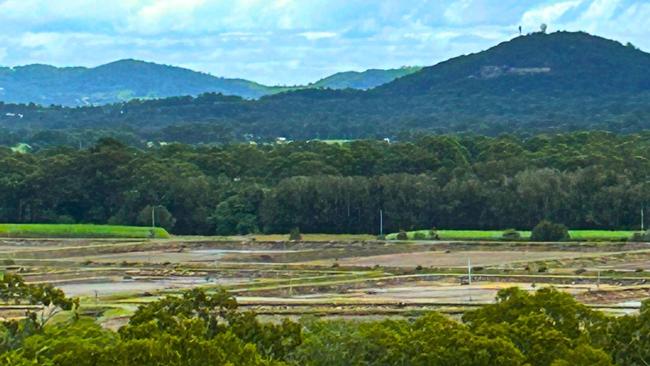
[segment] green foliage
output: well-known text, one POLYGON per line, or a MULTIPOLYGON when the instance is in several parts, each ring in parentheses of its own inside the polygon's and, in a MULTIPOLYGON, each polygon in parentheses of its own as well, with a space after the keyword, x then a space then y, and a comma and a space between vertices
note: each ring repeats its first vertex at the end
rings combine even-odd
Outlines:
POLYGON ((161 227, 167 230, 171 230, 175 224, 176 220, 168 210, 163 206, 154 206, 146 205, 140 212, 137 217, 137 222, 139 225, 144 227, 148 225, 152 225, 152 220, 155 220, 156 227, 161 227))
POLYGON ((532 296, 516 287, 498 292, 497 303, 465 314, 462 319, 474 333, 489 337, 504 336, 516 345, 526 358, 526 362, 532 365, 563 365, 576 360, 589 360, 576 365, 612 365, 611 359, 601 348, 607 344, 607 330, 612 319, 606 317, 601 313, 591 310, 574 300, 570 295, 551 288, 541 289, 532 296))
POLYGON ((427 238, 431 240, 440 240, 440 236, 438 233, 436 228, 435 227, 429 230, 427 238))
POLYGON ((298 227, 296 227, 292 229, 289 234, 289 240, 294 241, 298 241, 302 240, 302 236, 298 227))
POLYGON ((630 239, 630 241, 635 242, 649 242, 650 240, 650 232, 646 231, 642 232, 635 232, 630 239))
POLYGON ((553 223, 547 220, 543 220, 536 225, 533 229, 531 233, 531 240, 534 241, 548 242, 563 241, 570 239, 569 230, 562 224, 553 223))
POLYGON ((408 240, 408 236, 406 232, 404 230, 400 230, 396 237, 397 240, 408 240))
POLYGON ((413 235, 413 239, 416 240, 426 240, 427 238, 426 234, 421 232, 417 232, 413 235))
POLYGON ((501 237, 502 239, 507 240, 520 240, 521 238, 521 233, 514 229, 508 229, 504 231, 501 237))
POLYGON ((126 326, 115 332, 104 329, 89 319, 74 319, 38 328, 29 327, 30 320, 0 324, 0 363, 8 365, 91 365, 98 366, 157 365, 304 365, 308 366, 365 365, 485 365, 576 366, 645 365, 650 355, 650 303, 645 303, 638 315, 611 317, 580 304, 569 294, 546 287, 532 294, 515 287, 499 291, 496 303, 465 313, 461 322, 434 312, 412 319, 389 319, 380 321, 326 320, 307 318, 298 323, 287 320, 280 322, 260 322, 252 312, 239 313, 235 299, 223 290, 207 293, 198 289, 187 291, 181 296, 170 296, 141 306, 126 326))
MULTIPOLYGON (((143 222, 151 226, 145 207, 153 202, 162 205, 176 221, 172 229, 174 234, 225 235, 257 233, 286 233, 298 226, 303 233, 376 233, 379 228, 378 210, 383 209, 385 232, 395 232, 402 228, 430 228, 431 224, 447 229, 435 232, 444 240, 471 239, 500 240, 503 227, 533 227, 543 219, 564 223, 567 227, 597 230, 571 232, 571 238, 577 240, 623 240, 631 236, 631 231, 607 231, 638 229, 639 202, 650 201, 650 185, 642 172, 650 170, 650 133, 617 135, 600 132, 576 132, 571 134, 544 135, 522 138, 506 135, 495 138, 476 136, 419 136, 410 141, 391 143, 367 140, 338 144, 299 142, 276 145, 237 144, 220 146, 192 146, 177 144, 141 149, 131 148, 113 139, 104 139, 87 149, 80 150, 63 147, 39 150, 31 154, 16 154, 0 147, 0 222, 28 223, 83 223, 133 225, 143 222)), ((150 235, 147 228, 138 237, 150 235)), ((522 238, 528 238, 529 232, 521 232, 522 238)), ((0 225, 0 236, 7 234, 0 225)), ((48 230, 44 236, 57 234, 48 230)), ((76 228, 67 225, 56 228, 76 228)))

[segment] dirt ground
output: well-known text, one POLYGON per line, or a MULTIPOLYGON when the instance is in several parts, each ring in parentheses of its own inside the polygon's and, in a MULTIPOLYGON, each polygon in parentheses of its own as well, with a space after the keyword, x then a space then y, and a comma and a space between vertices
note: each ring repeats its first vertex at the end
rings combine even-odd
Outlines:
POLYGON ((209 291, 224 286, 244 304, 246 309, 260 310, 265 316, 294 316, 316 312, 321 316, 369 316, 386 317, 395 316, 401 311, 445 309, 454 314, 482 304, 491 303, 500 289, 516 286, 528 291, 551 285, 569 293, 589 306, 622 307, 627 311, 639 309, 641 301, 650 297, 650 291, 644 284, 650 285, 650 254, 637 245, 557 243, 546 245, 530 245, 504 242, 478 243, 459 242, 405 243, 352 240, 318 242, 256 242, 248 238, 227 241, 210 238, 176 238, 169 241, 115 242, 108 240, 52 240, 4 239, 0 241, 0 270, 19 272, 29 283, 52 283, 71 296, 79 296, 87 309, 94 314, 111 309, 122 309, 103 318, 102 322, 111 326, 123 324, 136 306, 157 296, 176 294, 188 288, 201 287, 209 291), (467 278, 467 259, 471 260, 474 276, 470 285, 467 278), (541 266, 548 266, 548 270, 538 271, 541 266))
POLYGON ((579 252, 561 252, 551 251, 547 252, 531 251, 500 251, 496 252, 490 251, 472 251, 452 252, 448 253, 439 251, 429 251, 425 252, 420 252, 373 256, 363 257, 343 258, 338 261, 339 265, 348 266, 360 266, 371 267, 375 266, 398 267, 413 267, 417 266, 442 268, 445 267, 460 267, 467 266, 470 259, 472 266, 496 266, 505 265, 517 262, 580 257, 586 254, 579 252))

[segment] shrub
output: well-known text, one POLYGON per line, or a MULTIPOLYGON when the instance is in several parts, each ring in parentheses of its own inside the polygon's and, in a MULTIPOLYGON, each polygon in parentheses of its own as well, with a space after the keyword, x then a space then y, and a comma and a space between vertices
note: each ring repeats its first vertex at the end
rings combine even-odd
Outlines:
POLYGON ((543 220, 533 228, 531 235, 531 240, 534 241, 552 242, 568 240, 570 237, 568 230, 563 224, 558 224, 545 220, 543 220))
POLYGON ((289 234, 289 240, 294 241, 298 241, 302 240, 302 236, 298 227, 297 227, 293 229, 292 229, 289 234))
POLYGON ((429 232, 429 239, 434 240, 439 240, 440 238, 439 233, 438 235, 437 230, 434 226, 429 232))
POLYGON ((408 236, 406 232, 404 230, 400 230, 398 234, 397 235, 397 240, 408 240, 408 236))
POLYGON ((521 239, 521 235, 517 230, 513 229, 508 229, 504 231, 501 237, 502 239, 507 240, 519 240, 521 239))
POLYGON ((414 232, 413 239, 416 240, 426 240, 427 238, 427 237, 424 233, 420 232, 416 232, 415 234, 414 232))
POLYGON ((630 241, 635 242, 650 242, 650 233, 647 231, 643 231, 645 232, 635 232, 631 238, 630 237, 630 241))

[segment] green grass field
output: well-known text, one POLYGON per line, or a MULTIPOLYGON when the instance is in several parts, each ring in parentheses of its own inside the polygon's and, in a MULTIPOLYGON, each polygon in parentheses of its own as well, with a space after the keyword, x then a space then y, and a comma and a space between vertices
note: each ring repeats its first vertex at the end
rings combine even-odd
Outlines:
MULTIPOLYGON (((29 238, 133 238, 150 238, 152 229, 148 227, 118 226, 106 225, 78 224, 0 224, 0 237, 29 238)), ((154 231, 154 238, 170 238, 169 232, 162 228, 156 228, 154 231)))
MULTIPOLYGON (((438 230, 437 232, 441 240, 501 240, 504 230, 438 230)), ((597 230, 569 230, 571 240, 598 241, 619 241, 629 239, 636 231, 619 231, 597 230)), ((407 231, 408 238, 413 239, 416 233, 420 233, 428 237, 429 230, 407 231)), ((530 239, 531 231, 519 231, 522 240, 526 240, 530 239)), ((398 233, 387 234, 387 239, 392 240, 396 239, 398 233)))

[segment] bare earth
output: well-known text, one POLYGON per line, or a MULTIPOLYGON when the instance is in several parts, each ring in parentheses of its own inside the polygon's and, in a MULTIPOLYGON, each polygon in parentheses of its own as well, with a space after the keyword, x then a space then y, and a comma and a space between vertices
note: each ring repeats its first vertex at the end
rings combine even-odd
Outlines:
POLYGON ((418 252, 375 256, 344 258, 338 261, 339 265, 354 266, 371 267, 376 265, 388 267, 413 267, 419 265, 425 267, 455 267, 466 266, 470 258, 472 266, 486 266, 503 265, 515 262, 526 261, 532 261, 580 257, 586 254, 578 252, 572 252, 550 251, 546 252, 508 251, 489 252, 483 251, 479 252, 473 251, 451 252, 452 253, 425 251, 427 252, 418 252))

